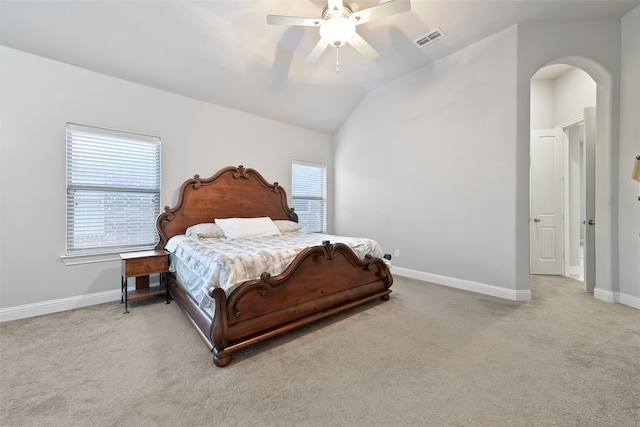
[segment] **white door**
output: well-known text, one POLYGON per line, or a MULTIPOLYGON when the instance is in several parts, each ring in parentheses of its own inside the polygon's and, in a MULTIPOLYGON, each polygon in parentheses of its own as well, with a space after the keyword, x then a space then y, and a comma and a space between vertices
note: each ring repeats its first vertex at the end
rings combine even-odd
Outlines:
POLYGON ((595 287, 596 270, 595 269, 595 165, 596 129, 596 107, 590 107, 584 109, 584 164, 583 169, 585 173, 585 184, 584 211, 585 217, 583 221, 584 231, 584 279, 586 292, 593 292, 595 287))
POLYGON ((557 275, 564 275, 564 254, 563 208, 564 204, 563 193, 563 134, 561 128, 553 129, 539 129, 531 131, 530 202, 530 229, 531 249, 530 270, 531 274, 557 275))

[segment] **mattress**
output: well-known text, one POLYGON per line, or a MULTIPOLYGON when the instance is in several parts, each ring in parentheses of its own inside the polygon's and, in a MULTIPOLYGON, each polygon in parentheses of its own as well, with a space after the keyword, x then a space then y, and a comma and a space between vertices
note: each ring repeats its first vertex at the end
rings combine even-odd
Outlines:
POLYGON ((277 276, 288 266, 298 253, 307 247, 320 245, 328 239, 331 243, 343 243, 350 247, 358 257, 363 258, 368 254, 382 259, 383 255, 380 245, 373 239, 339 236, 316 233, 306 233, 299 231, 273 236, 233 240, 222 238, 201 238, 178 235, 170 239, 165 248, 171 253, 171 271, 175 273, 178 281, 202 309, 212 314, 212 301, 208 294, 211 288, 221 287, 228 296, 240 284, 248 280, 258 279, 264 271, 277 276))

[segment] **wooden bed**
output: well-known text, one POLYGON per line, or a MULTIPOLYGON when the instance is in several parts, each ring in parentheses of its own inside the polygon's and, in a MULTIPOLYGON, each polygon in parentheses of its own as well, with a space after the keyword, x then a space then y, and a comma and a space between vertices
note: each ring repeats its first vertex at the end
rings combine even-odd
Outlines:
MULTIPOLYGON (((228 297, 221 288, 215 288, 210 294, 214 301, 214 318, 201 309, 198 304, 177 282, 175 275, 169 275, 168 287, 172 298, 192 320, 212 347, 214 365, 221 367, 229 365, 234 351, 376 298, 388 300, 393 280, 387 265, 382 259, 368 255, 362 260, 347 246, 341 243, 322 242, 324 244, 304 249, 281 274, 274 276, 264 272, 260 279, 241 283, 228 297)), ((298 221, 297 214, 288 205, 285 191, 278 183, 270 184, 257 171, 240 166, 225 168, 205 180, 196 175, 182 184, 177 205, 173 208, 167 207, 157 220, 157 226, 160 236, 158 247, 163 248, 171 237, 182 234, 192 225, 211 222, 216 218, 249 217, 267 216, 274 220, 298 221)))

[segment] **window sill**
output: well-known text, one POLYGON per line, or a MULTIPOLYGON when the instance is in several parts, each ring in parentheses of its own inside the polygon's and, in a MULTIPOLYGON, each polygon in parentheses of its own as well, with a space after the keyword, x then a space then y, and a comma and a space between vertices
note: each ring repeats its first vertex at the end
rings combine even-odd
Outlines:
POLYGON ((153 249, 155 246, 144 246, 146 247, 129 248, 114 252, 96 253, 90 254, 62 255, 60 258, 65 266, 70 266, 96 263, 120 261, 121 259, 119 255, 121 253, 153 249))

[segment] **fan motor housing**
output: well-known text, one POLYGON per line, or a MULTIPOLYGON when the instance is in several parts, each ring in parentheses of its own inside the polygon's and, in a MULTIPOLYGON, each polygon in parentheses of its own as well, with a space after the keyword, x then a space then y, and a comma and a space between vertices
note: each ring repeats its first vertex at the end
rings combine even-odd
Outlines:
POLYGON ((324 20, 328 20, 332 18, 340 16, 346 18, 348 18, 353 12, 352 8, 351 7, 347 2, 343 2, 342 14, 336 14, 337 10, 329 10, 329 6, 327 5, 323 11, 322 16, 324 20))

